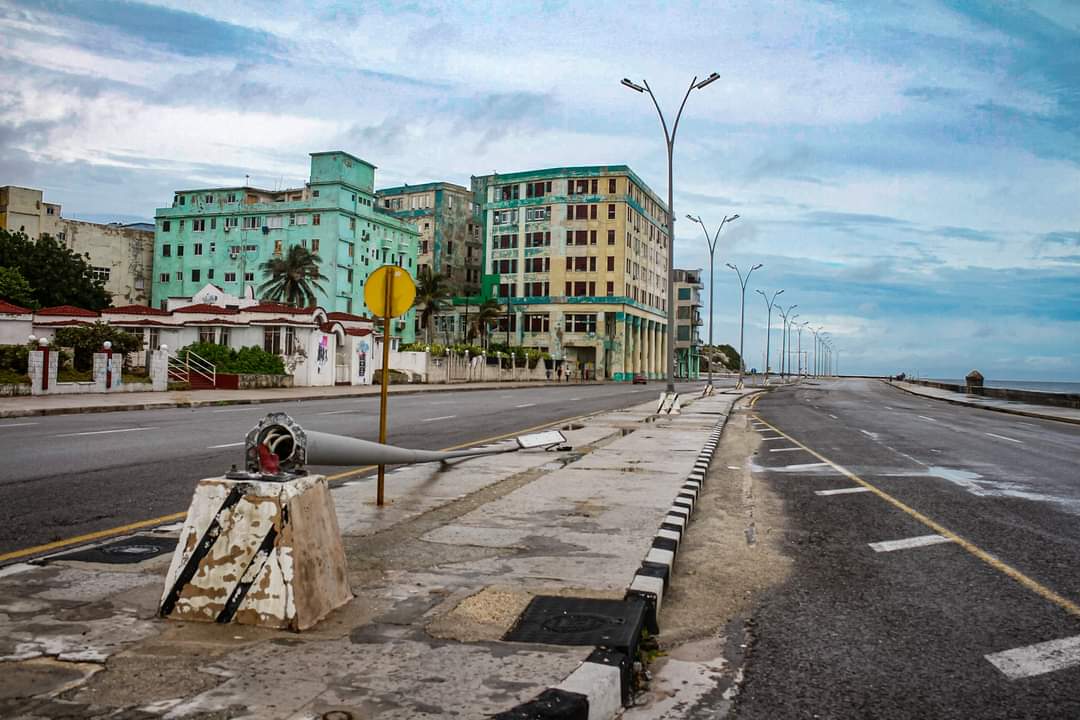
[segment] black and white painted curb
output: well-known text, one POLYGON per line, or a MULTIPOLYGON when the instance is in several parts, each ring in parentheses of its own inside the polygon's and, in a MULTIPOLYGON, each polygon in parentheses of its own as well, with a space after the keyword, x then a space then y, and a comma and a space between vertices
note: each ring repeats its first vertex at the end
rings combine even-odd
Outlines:
MULTIPOLYGON (((576 720, 606 720, 614 717, 631 703, 632 671, 636 646, 626 653, 598 646, 584 662, 559 685, 545 691, 531 701, 492 717, 502 720, 519 720, 549 718, 576 720)), ((625 597, 643 600, 645 604, 645 627, 653 636, 659 633, 658 619, 664 595, 670 584, 680 543, 696 507, 712 460, 728 417, 725 413, 711 431, 692 469, 662 521, 649 549, 626 592, 625 597)))

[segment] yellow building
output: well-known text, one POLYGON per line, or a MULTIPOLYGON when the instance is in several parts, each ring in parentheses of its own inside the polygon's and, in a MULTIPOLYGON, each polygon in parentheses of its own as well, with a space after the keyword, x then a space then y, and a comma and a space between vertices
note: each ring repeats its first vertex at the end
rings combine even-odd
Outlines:
POLYGON ((666 375, 667 311, 667 206, 626 165, 557 168, 472 178, 474 200, 484 244, 483 295, 497 299, 511 309, 494 330, 494 341, 549 351, 556 365, 573 376, 628 381, 637 373, 655 379, 666 375))
POLYGON ((60 204, 44 202, 42 190, 3 185, 0 189, 0 229, 25 233, 28 237, 36 239, 44 235, 52 236, 77 254, 87 256, 95 277, 104 281, 105 288, 112 296, 114 305, 147 304, 150 299, 154 238, 153 224, 122 225, 118 223, 102 224, 62 218, 60 204))

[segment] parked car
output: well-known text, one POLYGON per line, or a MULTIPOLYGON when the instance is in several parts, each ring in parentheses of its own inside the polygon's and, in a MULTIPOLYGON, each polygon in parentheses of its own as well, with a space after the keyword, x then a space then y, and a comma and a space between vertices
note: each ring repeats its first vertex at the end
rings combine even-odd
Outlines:
POLYGON ((633 375, 632 384, 647 384, 648 380, 645 374, 641 373, 637 373, 633 375))

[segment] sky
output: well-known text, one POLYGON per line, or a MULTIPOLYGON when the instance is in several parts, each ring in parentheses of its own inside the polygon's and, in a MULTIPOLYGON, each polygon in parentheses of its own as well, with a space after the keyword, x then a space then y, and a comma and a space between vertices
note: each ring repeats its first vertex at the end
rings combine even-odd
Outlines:
MULTIPOLYGON (((0 0, 0 183, 42 188, 67 216, 101 221, 149 219, 180 188, 251 184, 272 188, 301 185, 307 178, 309 152, 341 148, 378 165, 378 186, 441 180, 467 185, 471 175, 573 165, 628 164, 661 196, 666 196, 666 149, 650 99, 619 85, 622 77, 648 82, 670 120, 693 77, 721 76, 688 98, 675 143, 676 266, 709 269, 703 230, 684 215, 700 215, 713 232, 725 215, 741 215, 721 231, 715 258, 713 341, 739 346, 739 279, 725 264, 763 264, 747 285, 744 352, 748 366, 763 368, 768 317, 760 291, 785 290, 776 302, 831 337, 843 373, 957 378, 976 367, 989 379, 1080 380, 1080 3, 1071 0, 838 2, 666 2, 426 3, 74 0, 0 0)), ((773 312, 772 365, 778 365, 781 334, 773 312)))

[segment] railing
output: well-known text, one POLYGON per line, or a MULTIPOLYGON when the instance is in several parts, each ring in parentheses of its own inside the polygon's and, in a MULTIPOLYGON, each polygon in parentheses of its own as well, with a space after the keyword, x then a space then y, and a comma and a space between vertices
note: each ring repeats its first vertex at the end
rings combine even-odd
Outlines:
POLYGON ((181 356, 170 356, 168 360, 168 376, 171 381, 192 383, 193 375, 203 379, 212 387, 216 387, 216 366, 197 354, 189 350, 184 350, 181 356))

